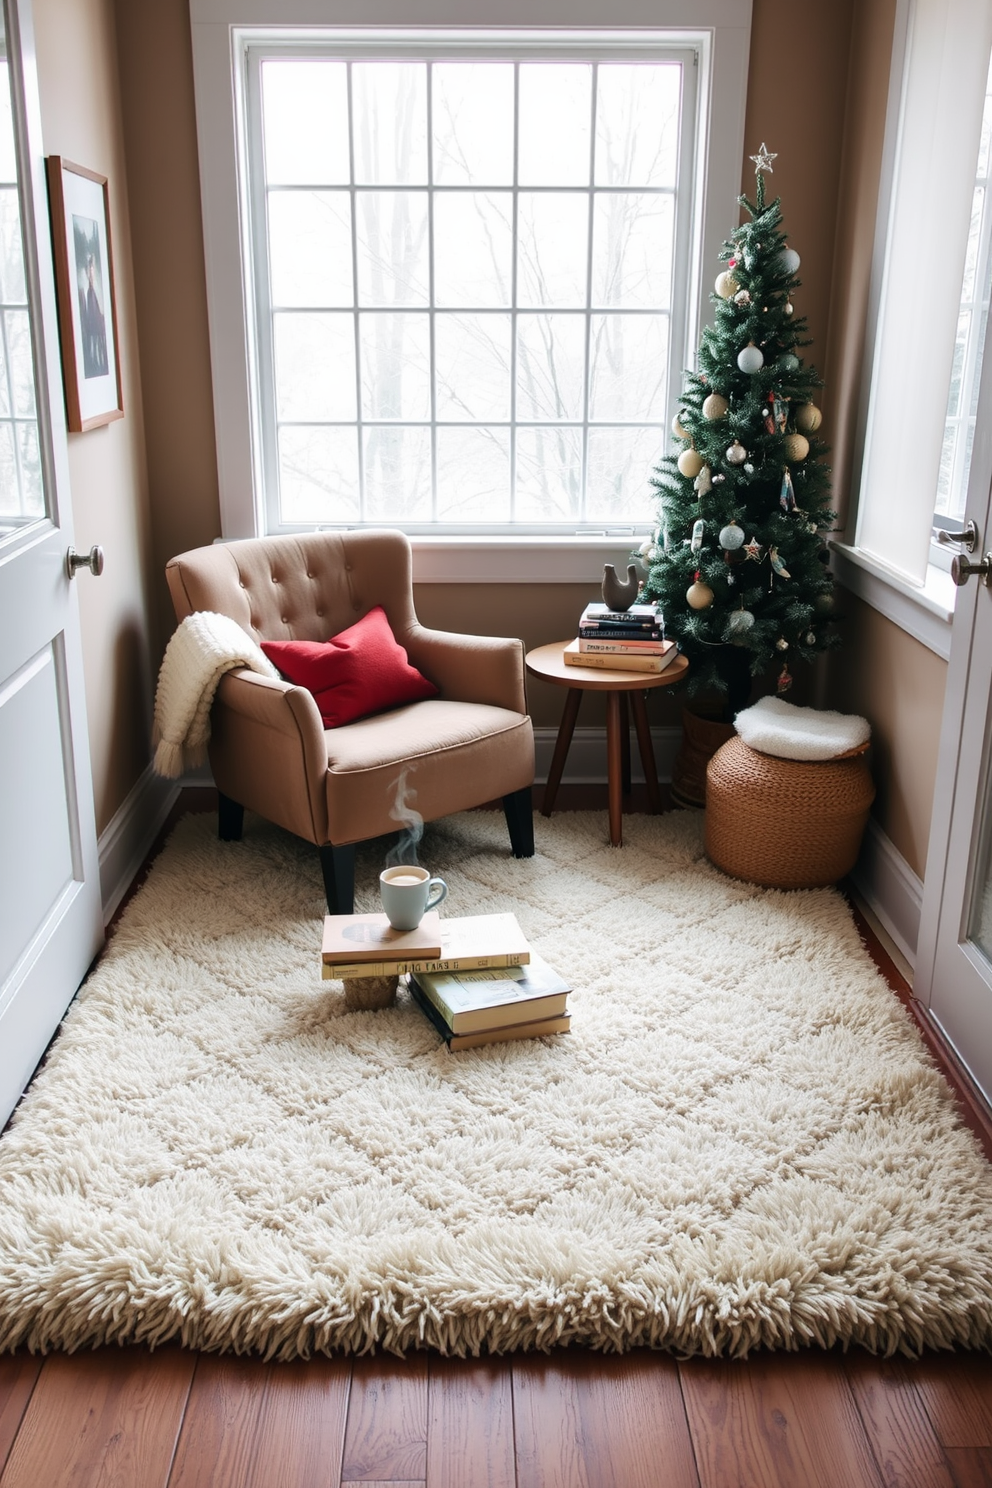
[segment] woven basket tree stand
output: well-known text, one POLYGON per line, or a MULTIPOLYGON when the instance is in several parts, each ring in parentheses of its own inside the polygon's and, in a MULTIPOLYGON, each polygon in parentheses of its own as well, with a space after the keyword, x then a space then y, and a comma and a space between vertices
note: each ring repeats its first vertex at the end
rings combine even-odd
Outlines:
POLYGON ((792 889, 819 887, 835 883, 851 871, 856 861, 875 790, 865 757, 867 744, 831 760, 797 761, 760 753, 735 736, 714 754, 707 767, 705 849, 713 864, 731 876, 765 887, 792 889))

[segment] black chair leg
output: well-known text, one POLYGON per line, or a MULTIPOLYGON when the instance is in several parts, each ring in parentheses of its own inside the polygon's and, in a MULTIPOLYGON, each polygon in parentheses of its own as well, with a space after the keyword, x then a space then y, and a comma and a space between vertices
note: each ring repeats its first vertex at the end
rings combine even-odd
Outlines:
POLYGON ((532 799, 532 788, 528 786, 503 797, 503 806, 513 854, 517 858, 533 856, 535 851, 534 839, 532 799))
POLYGON ((242 836, 244 812, 244 806, 218 791, 218 836, 221 841, 239 841, 242 836))
POLYGON ((319 846, 320 859, 329 914, 354 914, 355 854, 355 844, 344 846, 326 844, 319 846))

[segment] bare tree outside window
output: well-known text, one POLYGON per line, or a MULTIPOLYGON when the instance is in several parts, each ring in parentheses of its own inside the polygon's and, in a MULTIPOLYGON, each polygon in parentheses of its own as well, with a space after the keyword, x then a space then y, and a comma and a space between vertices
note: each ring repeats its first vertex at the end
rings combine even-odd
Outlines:
POLYGON ((638 62, 564 58, 354 58, 280 55, 261 57, 257 95, 265 238, 259 255, 259 333, 271 365, 271 384, 260 389, 273 526, 382 522, 413 526, 573 528, 609 522, 649 523, 653 509, 649 474, 664 444, 673 353, 672 337, 685 61, 668 57, 638 62))

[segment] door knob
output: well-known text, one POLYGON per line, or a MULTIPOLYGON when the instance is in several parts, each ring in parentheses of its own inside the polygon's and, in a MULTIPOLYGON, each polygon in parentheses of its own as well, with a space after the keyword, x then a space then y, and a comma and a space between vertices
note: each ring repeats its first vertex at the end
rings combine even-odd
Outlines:
POLYGON ((972 574, 979 575, 983 583, 988 587, 992 570, 992 552, 987 552, 983 559, 977 563, 972 563, 961 555, 955 555, 951 562, 951 576, 956 586, 963 586, 972 574))
POLYGON ((71 547, 67 550, 66 563, 68 578, 73 579, 78 568, 89 568, 94 577, 102 574, 104 567, 104 553, 102 547, 94 544, 88 555, 79 554, 71 547))

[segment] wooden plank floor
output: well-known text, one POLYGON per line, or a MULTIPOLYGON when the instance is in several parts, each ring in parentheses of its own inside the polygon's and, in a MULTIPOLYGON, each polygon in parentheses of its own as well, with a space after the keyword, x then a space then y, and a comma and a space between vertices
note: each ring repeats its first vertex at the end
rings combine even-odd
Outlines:
MULTIPOLYGON (((575 1349, 481 1360, 454 1360, 421 1353, 404 1360, 382 1355, 282 1364, 189 1352, 172 1346, 152 1352, 136 1347, 36 1358, 23 1352, 0 1357, 0 1488, 337 1488, 344 1484, 396 1488, 992 1488, 992 1357, 930 1354, 918 1361, 877 1359, 863 1352, 760 1353, 743 1362, 676 1359, 642 1350, 615 1357, 575 1349)), ((910 992, 862 921, 861 932, 895 990, 909 1003, 910 992)), ((982 1111, 967 1109, 968 1090, 956 1082, 968 1122, 985 1138, 989 1127, 982 1111)))

